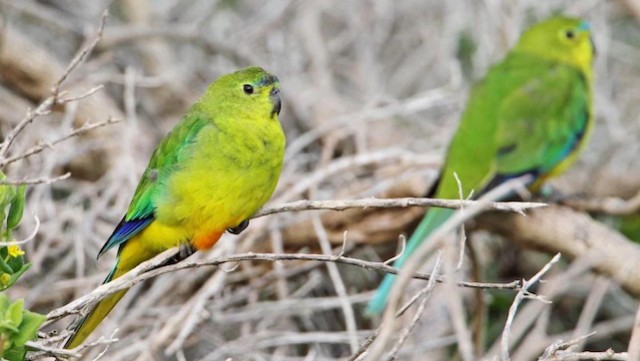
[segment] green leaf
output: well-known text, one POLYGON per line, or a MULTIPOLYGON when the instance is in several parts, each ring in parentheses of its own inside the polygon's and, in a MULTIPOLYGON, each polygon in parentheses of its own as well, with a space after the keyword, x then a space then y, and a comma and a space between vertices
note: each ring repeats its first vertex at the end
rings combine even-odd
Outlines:
POLYGON ((40 314, 26 310, 22 313, 22 323, 20 324, 20 328, 19 333, 12 338, 12 341, 18 346, 24 346, 26 342, 32 340, 36 338, 37 332, 41 325, 46 319, 45 315, 40 314))
MULTIPOLYGON (((5 208, 10 204, 15 194, 15 187, 10 185, 1 185, 0 188, 0 208, 4 209, 5 208)), ((7 178, 3 175, 1 177, 0 175, 0 180, 5 180, 2 178, 7 178)))
POLYGON ((3 333, 7 335, 11 335, 16 334, 20 332, 19 328, 14 325, 8 320, 4 319, 5 320, 0 320, 0 333, 3 333))
POLYGON ((22 318, 24 303, 24 299, 19 299, 9 306, 6 312, 5 316, 5 320, 9 321, 15 326, 19 327, 22 322, 22 318))
POLYGON ((25 196, 26 185, 21 185, 17 187, 15 196, 11 202, 11 205, 8 213, 7 220, 7 230, 12 230, 18 226, 22 218, 24 210, 25 196))
POLYGON ((13 271, 13 273, 24 272, 23 267, 24 269, 24 258, 22 255, 15 257, 10 257, 10 259, 6 262, 13 271))
POLYGON ((16 282, 19 277, 23 274, 30 268, 31 264, 32 263, 27 263, 22 266, 22 268, 15 272, 11 277, 10 283, 12 284, 16 282))
POLYGON ((24 361, 26 357, 26 348, 23 346, 19 347, 13 347, 3 353, 2 357, 8 361, 24 361))
POLYGON ((7 295, 3 293, 0 293, 0 317, 2 314, 3 316, 5 312, 9 307, 11 303, 7 295))
POLYGON ((0 271, 5 272, 3 273, 13 274, 14 272, 14 271, 7 263, 4 258, 0 256, 0 271))
POLYGON ((10 275, 9 281, 5 284, 4 285, 0 285, 0 291, 3 291, 15 284, 24 272, 30 268, 31 264, 29 262, 28 264, 24 264, 21 269, 20 269, 16 272, 10 275))

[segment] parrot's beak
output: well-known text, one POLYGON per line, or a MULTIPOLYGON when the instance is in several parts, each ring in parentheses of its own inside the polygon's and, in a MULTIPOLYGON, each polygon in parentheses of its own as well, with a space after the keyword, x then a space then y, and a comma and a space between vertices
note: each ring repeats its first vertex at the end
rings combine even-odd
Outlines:
POLYGON ((280 114, 281 106, 280 89, 277 87, 273 87, 270 92, 270 98, 273 105, 273 108, 271 114, 272 118, 275 114, 279 115, 280 114))

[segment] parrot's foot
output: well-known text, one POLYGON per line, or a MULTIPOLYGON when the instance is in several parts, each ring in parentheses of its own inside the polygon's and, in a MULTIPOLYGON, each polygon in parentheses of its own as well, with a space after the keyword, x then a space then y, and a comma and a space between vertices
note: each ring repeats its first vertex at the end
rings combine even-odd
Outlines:
POLYGON ((189 243, 182 243, 179 248, 179 252, 178 256, 182 259, 180 260, 185 259, 194 254, 194 253, 198 251, 189 243))
POLYGON ((181 243, 179 246, 179 253, 174 256, 170 258, 160 266, 165 266, 175 264, 189 257, 194 254, 198 250, 191 245, 192 244, 186 243, 181 243))
POLYGON ((247 228, 249 224, 249 220, 245 220, 236 226, 237 227, 228 228, 227 231, 233 234, 237 235, 239 234, 247 228))

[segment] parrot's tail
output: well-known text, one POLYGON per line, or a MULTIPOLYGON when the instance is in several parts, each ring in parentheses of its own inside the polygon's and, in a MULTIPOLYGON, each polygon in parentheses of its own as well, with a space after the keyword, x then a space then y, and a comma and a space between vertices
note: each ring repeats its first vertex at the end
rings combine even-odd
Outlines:
MULTIPOLYGON (((450 209, 437 208, 429 211, 427 213, 410 238, 406 248, 398 260, 394 264, 395 269, 400 269, 413 252, 422 242, 428 236, 448 219, 453 214, 454 210, 450 209)), ((387 305, 389 294, 395 280, 396 276, 391 274, 387 274, 373 297, 369 302, 366 311, 367 314, 372 315, 380 314, 387 305)))
MULTIPOLYGON (((108 314, 118 302, 126 293, 129 289, 124 289, 108 296, 97 303, 89 313, 79 321, 76 325, 72 326, 74 333, 66 342, 64 348, 67 349, 71 349, 80 345, 94 330, 108 314)), ((117 278, 127 272, 129 270, 118 269, 118 262, 102 284, 107 283, 113 279, 117 278)))

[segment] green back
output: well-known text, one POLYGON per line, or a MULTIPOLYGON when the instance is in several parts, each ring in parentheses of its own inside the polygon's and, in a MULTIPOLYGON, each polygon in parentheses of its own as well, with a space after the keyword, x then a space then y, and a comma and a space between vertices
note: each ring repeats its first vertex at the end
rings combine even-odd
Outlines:
POLYGON ((538 177, 550 172, 578 146, 584 135, 590 120, 590 90, 586 78, 574 67, 535 57, 531 55, 513 52, 501 63, 493 67, 482 81, 477 84, 472 91, 458 129, 450 145, 438 189, 435 196, 439 198, 458 198, 459 191, 454 172, 460 177, 465 197, 472 189, 477 196, 498 179, 502 180, 528 173, 538 177))

